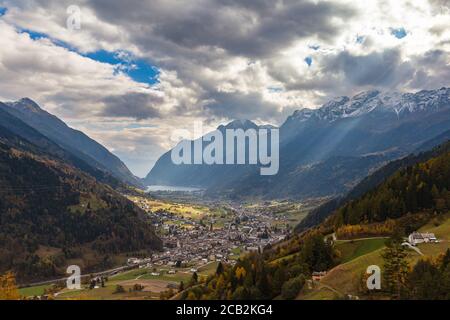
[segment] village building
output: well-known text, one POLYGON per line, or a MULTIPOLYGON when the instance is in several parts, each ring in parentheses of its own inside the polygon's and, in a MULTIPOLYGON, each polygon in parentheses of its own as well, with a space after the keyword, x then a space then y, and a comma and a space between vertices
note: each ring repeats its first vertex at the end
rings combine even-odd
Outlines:
POLYGON ((435 237, 434 233, 425 233, 413 232, 413 233, 409 235, 408 240, 409 243, 414 246, 421 243, 428 243, 433 242, 431 243, 437 242, 437 238, 435 237))
POLYGON ((326 276, 327 272, 326 271, 318 272, 316 272, 316 271, 312 273, 312 280, 315 281, 321 281, 324 276, 326 276))

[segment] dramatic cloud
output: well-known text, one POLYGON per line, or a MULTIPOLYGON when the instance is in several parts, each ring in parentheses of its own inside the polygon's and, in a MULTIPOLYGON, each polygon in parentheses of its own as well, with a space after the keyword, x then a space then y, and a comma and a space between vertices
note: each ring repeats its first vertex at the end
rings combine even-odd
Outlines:
POLYGON ((209 128, 236 118, 279 124, 296 108, 315 107, 335 96, 350 95, 369 89, 408 91, 449 86, 450 50, 450 6, 448 0, 377 0, 361 1, 339 0, 260 0, 196 0, 188 1, 166 0, 44 0, 0 0, 0 57, 0 98, 6 100, 28 96, 76 127, 87 131, 124 159, 138 174, 143 175, 162 152, 174 144, 167 138, 174 129, 180 126, 191 128, 194 121, 203 119, 209 128), (69 5, 78 5, 81 11, 81 30, 69 30, 66 24, 69 5))
POLYGON ((343 77, 353 86, 359 87, 364 86, 389 87, 397 87, 398 84, 408 82, 412 77, 414 73, 414 69, 409 62, 403 62, 401 59, 401 52, 397 49, 391 49, 381 52, 376 52, 366 55, 353 55, 345 51, 339 54, 328 62, 325 66, 328 72, 343 72, 343 77))
POLYGON ((289 46, 300 39, 315 36, 322 40, 332 40, 334 35, 338 33, 343 24, 333 20, 334 16, 343 21, 352 17, 353 11, 350 7, 330 2, 315 2, 290 0, 286 1, 227 1, 209 0, 184 2, 178 1, 141 1, 137 0, 124 2, 117 1, 112 4, 107 0, 94 0, 89 4, 101 18, 111 24, 119 24, 128 29, 142 32, 129 34, 145 49, 152 49, 152 41, 143 41, 142 35, 149 40, 155 40, 159 42, 192 50, 206 48, 221 48, 229 54, 255 58, 270 55, 289 46))
POLYGON ((145 93, 129 93, 119 96, 109 96, 105 97, 104 102, 107 107, 103 110, 102 115, 106 116, 129 117, 135 118, 139 120, 151 118, 158 118, 160 115, 159 110, 153 106, 162 104, 165 100, 160 96, 147 94, 145 93))

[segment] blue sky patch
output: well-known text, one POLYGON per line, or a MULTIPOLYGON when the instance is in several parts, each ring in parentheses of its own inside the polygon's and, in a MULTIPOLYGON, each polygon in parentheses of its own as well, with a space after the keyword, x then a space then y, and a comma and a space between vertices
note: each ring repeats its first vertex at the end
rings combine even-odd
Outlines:
POLYGON ((275 93, 282 92, 283 90, 283 88, 279 87, 269 87, 267 88, 269 92, 275 93))
POLYGON ((132 54, 126 51, 109 52, 104 50, 94 52, 83 55, 98 62, 107 63, 116 66, 116 72, 122 72, 127 74, 134 80, 138 82, 150 84, 150 85, 158 83, 158 79, 159 73, 158 69, 154 66, 141 59, 135 59, 132 54))
POLYGON ((38 32, 29 30, 27 29, 21 29, 20 32, 23 33, 27 33, 33 41, 34 40, 38 40, 43 38, 50 39, 49 36, 43 33, 38 32))
POLYGON ((8 9, 5 7, 0 7, 0 17, 6 14, 6 13, 8 9))
POLYGON ((133 123, 133 124, 126 125, 125 128, 129 129, 144 128, 154 128, 158 127, 156 125, 146 124, 133 123))
POLYGON ((32 40, 46 39, 50 40, 53 44, 57 46, 62 47, 72 52, 79 54, 79 52, 73 47, 69 45, 69 44, 59 40, 51 38, 51 37, 44 33, 39 32, 30 30, 28 29, 20 29, 19 31, 22 33, 27 33, 32 40))
POLYGON ((312 58, 310 57, 306 57, 304 60, 309 67, 312 65, 312 58))
POLYGON ((47 34, 25 29, 21 29, 20 31, 28 34, 32 40, 36 40, 43 39, 43 38, 51 40, 53 44, 66 49, 72 52, 99 62, 106 63, 114 66, 116 74, 122 72, 126 74, 136 82, 145 83, 151 85, 155 84, 159 82, 158 77, 160 73, 156 66, 149 63, 142 59, 137 59, 130 53, 124 50, 122 51, 111 52, 102 50, 85 54, 81 53, 67 43, 51 38, 47 34))
POLYGON ((391 28, 391 34, 397 38, 400 39, 405 38, 407 34, 406 30, 402 27, 398 28, 391 28))

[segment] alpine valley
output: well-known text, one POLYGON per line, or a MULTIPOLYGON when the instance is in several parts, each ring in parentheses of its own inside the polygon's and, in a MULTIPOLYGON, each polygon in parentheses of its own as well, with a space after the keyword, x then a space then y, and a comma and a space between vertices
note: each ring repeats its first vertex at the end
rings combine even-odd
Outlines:
MULTIPOLYGON (((80 131, 74 130, 27 98, 0 104, 0 269, 4 288, 12 288, 15 281, 19 284, 21 298, 82 299, 433 299, 448 299, 450 248, 449 230, 450 188, 450 88, 408 93, 363 92, 352 97, 336 98, 317 109, 302 109, 294 112, 280 127, 280 167, 277 175, 261 177, 258 165, 174 165, 169 151, 162 156, 144 180, 135 177, 118 157, 80 131), (387 278, 382 291, 368 291, 365 286, 368 265, 380 265, 387 278), (76 291, 68 290, 59 278, 64 276, 68 265, 78 265, 83 271, 82 289, 76 291), (196 187, 189 189, 144 192, 143 187, 152 185, 196 187), (414 243, 416 235, 435 238, 430 242, 414 243), (420 279, 426 276, 436 284, 431 291, 420 279)), ((269 125, 258 125, 249 120, 236 120, 217 128, 222 132, 227 129, 250 129, 273 128, 269 125)))
MULTIPOLYGON (((261 176, 258 169, 249 165, 175 165, 171 162, 170 151, 162 156, 144 180, 146 185, 155 184, 199 187, 207 190, 207 194, 214 196, 225 195, 233 199, 257 198, 270 199, 305 199, 313 197, 329 197, 344 194, 370 173, 388 162, 405 156, 419 149, 425 142, 429 148, 447 139, 450 126, 450 89, 442 88, 437 90, 426 90, 415 93, 384 93, 377 91, 364 92, 352 97, 340 97, 328 102, 318 109, 302 109, 295 112, 280 126, 280 170, 276 176, 261 176)), ((245 130, 258 127, 253 121, 232 121, 229 125, 219 127, 218 131, 228 128, 241 128, 245 130)))

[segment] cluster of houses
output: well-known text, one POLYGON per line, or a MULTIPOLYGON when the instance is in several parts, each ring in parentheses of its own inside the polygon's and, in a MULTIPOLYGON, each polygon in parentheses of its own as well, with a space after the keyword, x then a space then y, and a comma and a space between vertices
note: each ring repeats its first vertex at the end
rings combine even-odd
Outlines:
POLYGON ((272 234, 264 229, 252 228, 242 228, 239 226, 230 227, 227 225, 218 229, 213 229, 205 227, 197 227, 193 229, 181 229, 163 237, 166 250, 165 252, 156 254, 159 260, 163 261, 168 265, 181 261, 181 265, 196 264, 204 264, 211 261, 221 261, 234 265, 237 251, 260 251, 268 244, 273 242, 282 240, 284 236, 272 234))
MULTIPOLYGON (((274 215, 263 212, 249 212, 241 207, 237 208, 231 207, 227 217, 227 221, 221 227, 213 227, 213 220, 206 223, 160 210, 152 212, 153 224, 157 230, 161 230, 161 237, 164 242, 165 251, 161 253, 155 253, 152 257, 152 263, 169 266, 198 266, 213 261, 222 261, 233 265, 236 261, 236 252, 247 251, 259 251, 267 245, 284 239, 287 233, 287 229, 271 229, 270 222, 274 215)), ((144 265, 151 261, 141 261, 136 258, 129 258, 128 265, 144 265)), ((144 210, 151 210, 143 200, 137 204, 144 210)))

